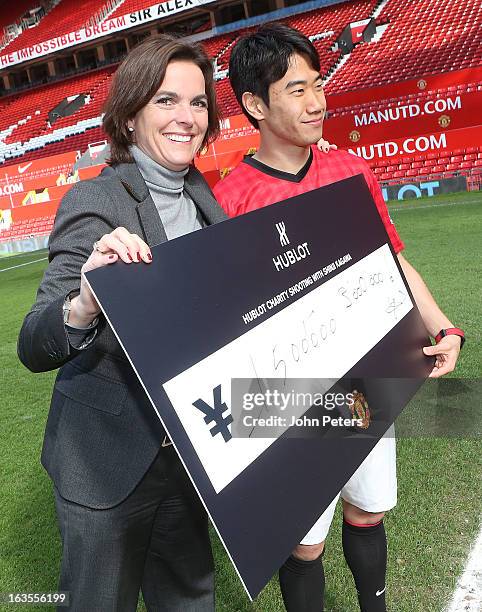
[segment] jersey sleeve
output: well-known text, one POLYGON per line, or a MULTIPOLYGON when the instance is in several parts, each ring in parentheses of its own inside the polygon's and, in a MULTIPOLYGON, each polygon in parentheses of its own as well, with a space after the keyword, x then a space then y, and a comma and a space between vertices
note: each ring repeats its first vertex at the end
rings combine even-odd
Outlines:
POLYGON ((363 159, 356 157, 356 158, 360 163, 360 167, 375 202, 378 211, 389 237, 395 253, 399 253, 404 249, 404 245, 389 214, 381 189, 374 175, 368 165, 363 159))

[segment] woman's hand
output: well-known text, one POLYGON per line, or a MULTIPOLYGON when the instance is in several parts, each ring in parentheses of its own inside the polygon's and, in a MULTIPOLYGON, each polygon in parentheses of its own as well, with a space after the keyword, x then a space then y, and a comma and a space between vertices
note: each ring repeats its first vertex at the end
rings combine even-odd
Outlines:
POLYGON ((81 280, 80 293, 72 299, 68 322, 77 327, 87 327, 100 313, 100 308, 85 279, 85 272, 114 263, 120 259, 128 264, 141 262, 148 263, 152 262, 152 255, 149 247, 138 235, 129 233, 124 227, 118 227, 110 233, 103 236, 95 243, 93 251, 81 269, 81 280))
POLYGON ((337 145, 333 144, 331 144, 326 140, 323 137, 317 142, 317 146, 319 150, 328 153, 330 149, 331 150, 337 150, 337 145))

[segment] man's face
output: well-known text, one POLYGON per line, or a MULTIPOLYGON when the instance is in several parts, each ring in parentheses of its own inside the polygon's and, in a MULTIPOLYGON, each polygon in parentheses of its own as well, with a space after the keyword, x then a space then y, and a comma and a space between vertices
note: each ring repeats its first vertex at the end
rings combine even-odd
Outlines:
POLYGON ((288 70, 282 79, 272 84, 269 89, 269 108, 261 101, 264 118, 260 123, 261 133, 266 135, 270 132, 279 139, 298 146, 307 146, 315 143, 321 138, 323 121, 326 105, 326 101, 322 85, 322 79, 319 73, 313 69, 303 56, 295 54, 291 59, 288 70))

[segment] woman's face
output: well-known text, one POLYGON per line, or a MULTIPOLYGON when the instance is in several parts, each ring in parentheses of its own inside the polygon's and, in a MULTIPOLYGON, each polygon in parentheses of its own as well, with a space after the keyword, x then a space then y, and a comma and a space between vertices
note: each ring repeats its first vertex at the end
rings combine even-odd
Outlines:
POLYGON ((134 128, 134 142, 146 154, 161 165, 175 171, 183 170, 191 163, 200 147, 208 127, 208 102, 205 90, 205 81, 201 69, 191 61, 173 61, 168 65, 164 80, 154 96, 127 124, 134 128))

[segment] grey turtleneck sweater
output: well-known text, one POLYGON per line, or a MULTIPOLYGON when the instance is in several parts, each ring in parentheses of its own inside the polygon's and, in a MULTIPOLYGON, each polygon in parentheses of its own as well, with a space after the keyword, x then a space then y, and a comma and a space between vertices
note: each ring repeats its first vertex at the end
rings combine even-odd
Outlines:
POLYGON ((143 152, 138 146, 134 145, 130 147, 130 151, 146 183, 152 198, 158 211, 168 239, 172 239, 202 228, 203 227, 201 215, 190 196, 184 190, 184 180, 189 168, 179 171, 170 170, 160 165, 143 152))

